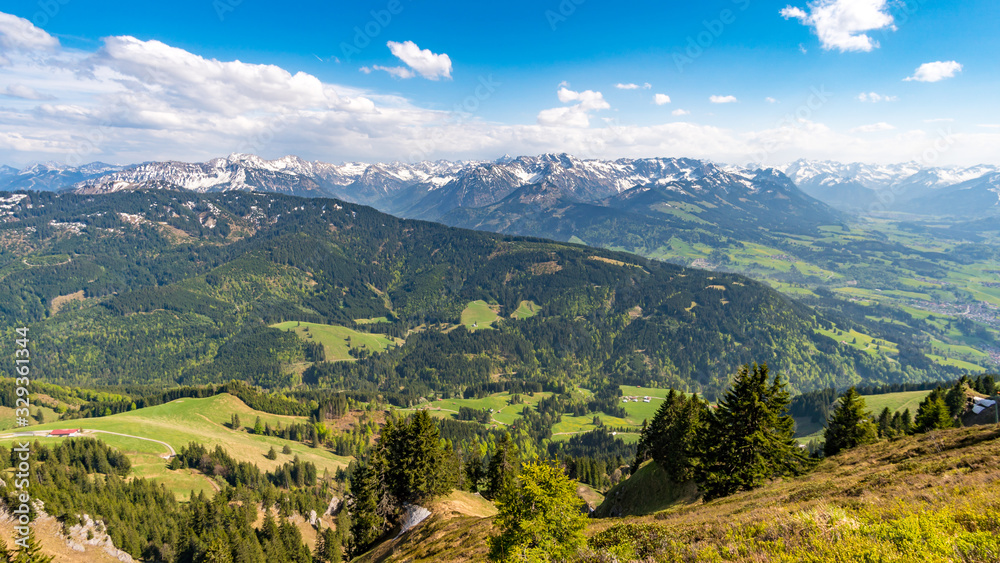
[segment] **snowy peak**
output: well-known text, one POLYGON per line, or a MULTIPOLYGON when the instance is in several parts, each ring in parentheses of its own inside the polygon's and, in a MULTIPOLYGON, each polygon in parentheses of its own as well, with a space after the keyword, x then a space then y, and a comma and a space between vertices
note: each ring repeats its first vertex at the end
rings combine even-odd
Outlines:
POLYGON ((921 167, 919 163, 913 162, 885 165, 823 161, 798 160, 784 167, 782 171, 803 191, 835 207, 852 211, 873 210, 888 211, 910 209, 909 202, 927 198, 937 191, 964 183, 976 181, 998 171, 998 167, 986 165, 966 167, 921 167))

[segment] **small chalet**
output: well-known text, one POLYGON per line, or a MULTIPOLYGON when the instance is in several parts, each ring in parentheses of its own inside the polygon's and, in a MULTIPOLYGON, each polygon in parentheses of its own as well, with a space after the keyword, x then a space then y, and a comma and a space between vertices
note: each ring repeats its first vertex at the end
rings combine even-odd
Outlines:
POLYGON ((81 429, 54 429, 49 433, 48 437, 75 437, 80 435, 81 429))

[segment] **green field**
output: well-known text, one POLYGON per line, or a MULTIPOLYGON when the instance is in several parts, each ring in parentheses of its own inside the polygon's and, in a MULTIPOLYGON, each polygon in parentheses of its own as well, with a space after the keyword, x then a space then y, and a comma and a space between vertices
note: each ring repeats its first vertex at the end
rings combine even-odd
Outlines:
POLYGON ((466 407, 479 410, 488 409, 493 409, 492 420, 497 423, 507 425, 514 423, 520 416, 521 411, 527 406, 534 407, 542 399, 551 396, 551 392, 540 392, 533 395, 521 394, 521 402, 516 404, 510 404, 512 395, 507 392, 494 394, 478 399, 443 399, 427 402, 410 409, 398 409, 402 412, 411 412, 417 410, 427 410, 432 416, 457 419, 460 407, 466 407))
POLYGON ((492 324, 499 317, 486 301, 478 300, 469 303, 461 314, 461 322, 468 329, 472 331, 481 329, 492 328, 492 324))
POLYGON ((881 355, 889 357, 898 355, 898 349, 897 344, 889 341, 881 340, 876 344, 874 338, 866 334, 854 330, 846 331, 841 331, 839 335, 836 329, 815 328, 814 332, 830 337, 838 342, 866 352, 871 355, 881 355))
POLYGON ((521 301, 516 311, 510 315, 511 317, 517 319, 524 319, 532 317, 539 313, 540 306, 531 301, 521 301))
POLYGON ((931 392, 929 391, 910 391, 877 395, 869 395, 863 396, 867 409, 877 416, 884 408, 888 407, 891 412, 901 412, 906 409, 910 410, 911 416, 915 416, 920 402, 931 392))
MULTIPOLYGON (((254 463, 264 470, 271 470, 288 461, 295 455, 316 465, 320 474, 326 469, 333 473, 337 468, 346 466, 350 459, 302 444, 278 438, 252 435, 245 430, 235 431, 227 427, 233 413, 239 414, 243 425, 252 427, 257 416, 270 425, 308 422, 306 417, 280 416, 253 410, 237 398, 226 393, 203 399, 191 398, 178 399, 169 403, 105 417, 69 420, 28 427, 26 431, 49 430, 59 428, 77 428, 109 431, 166 442, 178 451, 191 442, 199 442, 212 449, 220 445, 237 460, 254 463), (272 446, 279 451, 287 444, 292 450, 292 455, 279 455, 277 460, 269 460, 264 456, 272 446)), ((136 466, 135 474, 158 478, 183 497, 194 487, 197 491, 210 484, 205 480, 203 484, 197 475, 166 470, 164 460, 160 457, 169 454, 164 446, 155 442, 123 436, 95 433, 93 436, 128 454, 136 466), (160 459, 160 468, 156 467, 156 459, 160 459)), ((57 440, 53 438, 39 438, 45 441, 57 440)), ((9 442, 14 438, 7 438, 2 441, 9 442)))
POLYGON ((595 416, 601 420, 604 426, 612 426, 616 427, 631 426, 630 421, 626 419, 615 417, 603 413, 589 414, 581 416, 572 416, 567 414, 563 414, 559 423, 552 426, 553 439, 563 435, 566 438, 574 434, 589 432, 598 428, 593 422, 595 416))
POLYGON ((354 359, 347 350, 354 349, 364 349, 370 352, 380 352, 403 341, 394 341, 385 335, 360 332, 342 326, 293 321, 285 321, 271 326, 280 330, 291 330, 302 339, 317 342, 324 346, 327 361, 350 360, 354 359))
MULTIPOLYGON (((911 391, 873 395, 863 395, 867 410, 871 412, 873 416, 877 416, 887 406, 892 413, 901 412, 909 408, 912 418, 916 415, 919 404, 931 391, 911 391)), ((799 442, 804 444, 813 439, 822 440, 825 427, 825 422, 814 423, 810 420, 796 418, 796 438, 799 442)))
POLYGON ((23 261, 26 265, 34 267, 56 265, 65 263, 70 261, 70 256, 66 254, 53 254, 55 255, 34 256, 26 257, 23 261))

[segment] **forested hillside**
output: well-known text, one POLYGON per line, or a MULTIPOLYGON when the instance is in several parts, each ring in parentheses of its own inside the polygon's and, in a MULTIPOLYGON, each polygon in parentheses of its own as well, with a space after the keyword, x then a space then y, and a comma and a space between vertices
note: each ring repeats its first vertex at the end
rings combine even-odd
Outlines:
POLYGON ((28 325, 33 339, 35 374, 53 381, 89 384, 192 384, 242 379, 272 388, 304 384, 384 392, 403 405, 431 393, 459 394, 472 387, 530 381, 550 386, 574 382, 598 390, 612 384, 674 386, 716 397, 740 364, 765 361, 798 391, 860 382, 879 383, 951 378, 959 370, 930 364, 915 343, 899 343, 900 356, 891 358, 841 345, 820 331, 831 322, 762 284, 738 275, 711 273, 584 246, 449 228, 437 224, 395 218, 365 207, 332 200, 249 193, 200 194, 151 190, 92 196, 32 192, 9 210, 0 228, 0 316, 7 327, 28 325), (288 321, 326 324, 391 336, 398 344, 377 349, 346 343, 352 357, 329 362, 309 331, 289 332, 271 326, 288 321), (499 316, 490 329, 460 323, 463 309, 481 299, 499 316), (517 321, 510 315, 527 301, 537 305, 537 314, 517 321))

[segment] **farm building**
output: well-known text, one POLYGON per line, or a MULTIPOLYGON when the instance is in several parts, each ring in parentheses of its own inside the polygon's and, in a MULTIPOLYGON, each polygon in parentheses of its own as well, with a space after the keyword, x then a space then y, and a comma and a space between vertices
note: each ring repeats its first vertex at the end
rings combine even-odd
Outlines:
POLYGON ((75 437, 80 435, 81 429, 54 429, 47 435, 50 437, 75 437))

